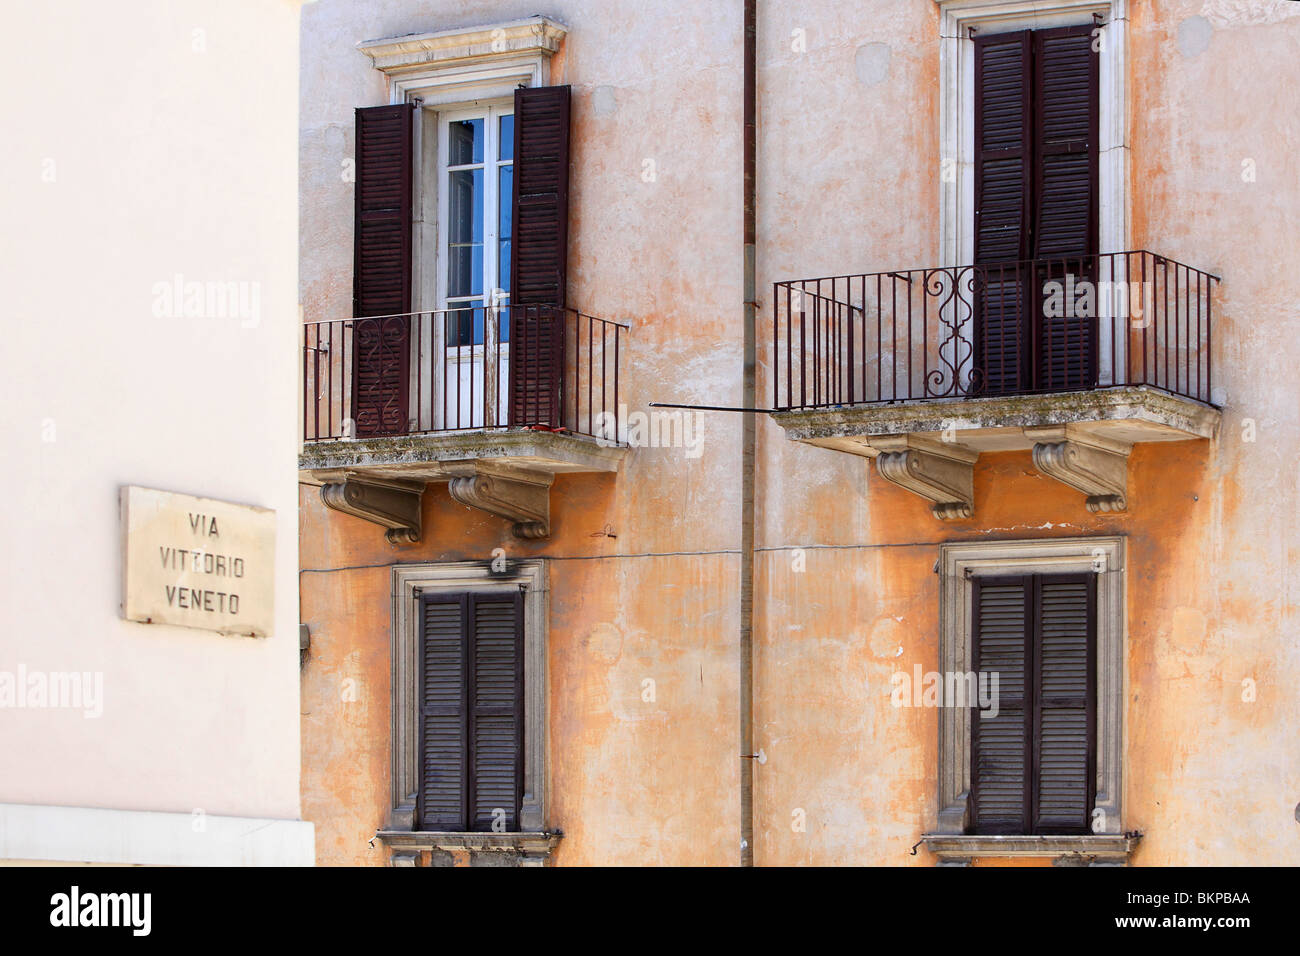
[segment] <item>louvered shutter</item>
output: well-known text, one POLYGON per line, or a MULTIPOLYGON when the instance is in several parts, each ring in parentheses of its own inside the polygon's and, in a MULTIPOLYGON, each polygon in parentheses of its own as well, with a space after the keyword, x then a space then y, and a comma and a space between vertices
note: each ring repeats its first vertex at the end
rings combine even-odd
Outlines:
POLYGON ((1089 770, 1094 764, 1095 676, 1095 575, 1055 575, 1036 578, 1037 631, 1036 636, 1038 672, 1035 700, 1036 775, 1034 831, 1038 833, 1088 833, 1094 784, 1089 770))
POLYGON ((465 830, 468 781, 467 720, 467 640, 468 600, 465 595, 445 596, 425 596, 422 600, 420 729, 421 737, 421 763, 419 805, 419 828, 427 830, 465 830))
POLYGON ((562 309, 567 303, 568 189, 570 108, 570 86, 519 88, 515 93, 514 195, 510 301, 511 305, 511 425, 560 425, 560 374, 564 351, 562 309))
POLYGON ((977 707, 972 712, 972 830, 981 834, 1025 833, 1030 795, 1026 784, 1029 759, 1029 738, 1027 732, 1027 655, 1030 632, 1026 597, 1027 577, 989 578, 976 577, 972 583, 973 667, 977 674, 998 674, 998 714, 993 717, 983 717, 977 707))
POLYGON ((473 596, 472 640, 471 785, 472 799, 471 830, 493 830, 495 820, 508 831, 517 830, 522 772, 522 597, 517 594, 504 598, 473 596))
POLYGON ((401 317, 411 309, 412 155, 413 103, 355 110, 354 310, 352 379, 355 434, 359 437, 405 433, 408 427, 408 394, 410 367, 409 318, 401 317))
MULTIPOLYGON (((1034 32, 1033 37, 1035 105, 1034 143, 1035 161, 1032 259, 1059 260, 1039 269, 1038 283, 1065 282, 1070 274, 1078 281, 1096 279, 1094 255, 1097 251, 1098 99, 1098 56, 1094 49, 1091 25, 1034 32)), ((1096 316, 1050 315, 1038 308, 1041 317, 1036 374, 1039 390, 1091 388, 1096 382, 1096 316)))
POLYGON ((1027 389, 1029 336, 1027 306, 1030 278, 1019 264, 1028 259, 1031 191, 1031 107, 1032 49, 1029 31, 975 37, 975 199, 976 327, 975 372, 970 386, 977 394, 1005 394, 1027 389))
POLYGON ((981 834, 1064 834, 1089 832, 1094 786, 1092 770, 1095 764, 1095 576, 1081 574, 975 578, 972 583, 972 660, 977 674, 999 674, 997 717, 982 717, 978 708, 971 712, 972 831, 981 834))
POLYGON ((421 603, 420 789, 418 801, 419 827, 435 831, 517 831, 522 788, 523 732, 523 606, 521 594, 471 594, 425 595, 421 603))

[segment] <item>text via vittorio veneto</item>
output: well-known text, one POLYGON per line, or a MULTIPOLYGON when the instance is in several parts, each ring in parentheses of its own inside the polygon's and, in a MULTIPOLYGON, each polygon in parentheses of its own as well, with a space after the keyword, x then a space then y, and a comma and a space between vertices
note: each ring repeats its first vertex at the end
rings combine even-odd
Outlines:
MULTIPOLYGON (((245 574, 245 560, 241 557, 203 548, 159 545, 159 554, 163 569, 186 574, 200 574, 213 580, 201 582, 212 587, 193 587, 176 584, 163 584, 168 606, 220 615, 235 615, 239 613, 240 594, 234 589, 245 574)), ((190 528, 195 536, 218 547, 220 535, 217 519, 206 515, 188 512, 190 528)))

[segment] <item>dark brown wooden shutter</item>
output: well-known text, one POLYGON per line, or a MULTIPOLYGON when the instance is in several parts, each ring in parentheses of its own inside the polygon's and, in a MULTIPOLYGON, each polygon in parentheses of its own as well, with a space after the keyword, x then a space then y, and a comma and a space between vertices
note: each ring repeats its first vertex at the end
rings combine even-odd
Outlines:
POLYGON ((1095 697, 1095 578, 1094 574, 1040 576, 1035 580, 1037 685, 1035 696, 1036 779, 1034 833, 1089 833, 1093 789, 1095 697))
MULTIPOLYGON (((1050 261, 1039 269, 1037 280, 1040 289, 1049 281, 1065 283, 1070 274, 1078 281, 1096 279, 1098 151, 1098 55, 1093 50, 1092 25, 1034 32, 1033 37, 1034 69, 1034 151, 1035 157, 1031 259, 1050 261)), ((1050 316, 1041 308, 1046 296, 1040 296, 1036 305, 1041 320, 1038 336, 1036 379, 1039 390, 1091 388, 1095 383, 1097 338, 1095 314, 1050 316)))
POLYGON ((971 711, 972 763, 972 831, 981 834, 1026 833, 1029 802, 1027 775, 1030 742, 1027 732, 1027 655, 1030 631, 1026 597, 1027 577, 973 578, 973 631, 972 666, 977 674, 998 674, 998 714, 993 717, 982 717, 978 707, 971 711))
POLYGON ((471 830, 491 831, 496 821, 508 831, 517 830, 522 776, 523 723, 522 718, 522 595, 517 594, 504 598, 478 596, 473 599, 472 642, 471 780, 472 796, 471 830))
POLYGON ((989 394, 1089 388, 1096 384, 1096 317, 1046 314, 1048 282, 1096 280, 1097 225, 1098 55, 1093 50, 1092 25, 975 37, 975 260, 977 267, 975 369, 971 392, 989 394), (1033 273, 1022 263, 1034 259, 1033 273))
POLYGON ((1029 31, 975 37, 975 228, 976 304, 975 374, 971 391, 982 394, 1007 394, 1028 388, 1029 327, 1027 309, 1030 278, 1020 263, 1029 258, 1032 172, 1032 130, 1031 109, 1032 45, 1029 31))
POLYGON ((355 119, 355 201, 353 363, 352 370, 354 433, 359 437, 406 433, 408 426, 408 393, 410 369, 410 330, 408 314, 411 308, 412 257, 412 139, 414 104, 356 109, 355 119))
POLYGON ((418 814, 420 828, 437 831, 517 831, 523 772, 523 602, 520 593, 501 595, 471 594, 426 595, 421 600, 420 783, 418 814))
POLYGON ((563 310, 567 302, 568 197, 570 109, 570 86, 520 88, 515 91, 515 123, 513 225, 510 301, 511 307, 511 425, 560 425, 560 375, 563 358, 563 310))
POLYGON ((427 830, 465 830, 468 781, 467 716, 468 652, 467 641, 468 599, 466 595, 422 597, 420 730, 421 736, 421 764, 419 806, 419 828, 427 830))
POLYGON ((972 832, 981 834, 1020 833, 1053 834, 1088 833, 1094 792, 1095 740, 1095 576, 1089 574, 976 577, 972 583, 972 666, 978 674, 999 674, 997 717, 983 717, 977 707, 971 711, 972 832))

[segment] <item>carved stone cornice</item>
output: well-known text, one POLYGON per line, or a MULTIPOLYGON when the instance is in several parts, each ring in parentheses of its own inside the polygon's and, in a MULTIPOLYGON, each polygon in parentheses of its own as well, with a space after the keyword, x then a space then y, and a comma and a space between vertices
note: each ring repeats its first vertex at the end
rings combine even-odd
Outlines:
POLYGON ((528 539, 543 538, 550 535, 549 514, 549 492, 554 476, 544 472, 533 472, 516 469, 508 471, 489 469, 479 464, 472 474, 451 478, 448 485, 449 493, 455 500, 514 522, 512 530, 515 536, 528 539))
POLYGON ((387 529, 386 536, 390 542, 397 544, 413 544, 420 540, 422 528, 421 503, 424 483, 367 477, 346 476, 341 480, 327 483, 321 486, 321 498, 326 507, 375 523, 387 529))
POLYGON ((1052 429, 1025 429, 1026 436, 1036 439, 1032 451, 1035 467, 1043 473, 1085 494, 1087 508, 1094 513, 1127 510, 1127 471, 1130 446, 1117 442, 1100 442, 1094 435, 1083 441, 1070 427, 1052 429))
POLYGON ((877 472, 883 478, 932 502, 932 514, 941 520, 970 518, 973 514, 973 466, 979 455, 955 445, 927 441, 910 436, 891 436, 872 439, 872 444, 879 453, 876 459, 877 472))
POLYGON ((481 26, 363 41, 357 44, 357 48, 370 58, 375 68, 390 73, 432 65, 469 60, 488 60, 528 54, 549 57, 557 52, 567 29, 561 24, 542 15, 519 20, 481 26))

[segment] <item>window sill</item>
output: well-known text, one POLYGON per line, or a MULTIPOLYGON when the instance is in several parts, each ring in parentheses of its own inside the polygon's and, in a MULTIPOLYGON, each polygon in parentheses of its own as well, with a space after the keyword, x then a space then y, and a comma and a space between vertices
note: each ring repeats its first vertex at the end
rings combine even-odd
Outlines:
POLYGON ((979 835, 927 834, 922 837, 926 847, 937 856, 941 865, 965 865, 975 858, 1004 858, 1053 857, 1058 865, 1125 865, 1129 854, 1141 838, 1140 834, 1065 835, 979 835))
POLYGON ((375 835, 394 851, 394 865, 414 865, 414 855, 423 850, 478 853, 493 852, 513 852, 519 855, 519 866, 542 866, 562 837, 560 831, 494 832, 452 832, 381 830, 375 835))

